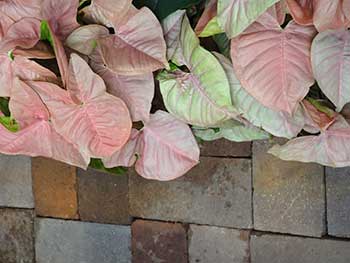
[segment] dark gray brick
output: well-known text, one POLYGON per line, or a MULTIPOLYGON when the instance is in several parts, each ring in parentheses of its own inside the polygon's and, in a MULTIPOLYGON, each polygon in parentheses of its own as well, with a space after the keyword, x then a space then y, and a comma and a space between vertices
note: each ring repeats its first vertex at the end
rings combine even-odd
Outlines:
POLYGON ((127 263, 131 262, 131 231, 129 226, 123 226, 107 225, 73 221, 69 221, 50 219, 38 219, 36 223, 36 243, 35 243, 37 263, 103 263, 127 263))
POLYGON ((251 143, 249 142, 245 142, 237 143, 239 142, 234 142, 224 139, 220 139, 218 140, 205 142, 207 141, 205 141, 200 144, 201 152, 201 156, 212 157, 250 157, 251 155, 251 143))
POLYGON ((29 210, 8 209, 4 208, 5 209, 0 209, 0 263, 34 263, 34 247, 33 234, 34 224, 33 220, 34 215, 33 211, 29 210))
POLYGON ((253 177, 254 195, 253 199, 254 205, 254 228, 258 230, 275 232, 288 233, 309 236, 322 236, 325 232, 325 201, 324 168, 316 164, 308 164, 296 162, 288 162, 280 160, 267 153, 272 144, 267 141, 262 141, 253 143, 253 177))
POLYGON ((189 232, 189 255, 190 263, 212 263, 216 262, 225 263, 245 263, 249 262, 249 231, 242 231, 231 229, 208 226, 191 225, 189 232))
POLYGON ((34 208, 34 201, 32 188, 31 165, 31 160, 29 157, 21 156, 9 156, 0 154, 0 206, 10 207, 27 208, 34 208))
POLYGON ((129 175, 129 197, 131 213, 134 216, 144 218, 205 224, 243 228, 248 228, 252 227, 251 213, 251 161, 246 159, 233 159, 211 158, 202 157, 200 164, 184 176, 176 180, 168 182, 159 182, 146 180, 135 174, 129 175))
POLYGON ((346 168, 326 168, 326 175, 327 197, 327 211, 328 231, 329 235, 341 237, 345 237, 350 238, 350 168, 348 167, 346 168))
POLYGON ((252 259, 251 263, 348 263, 350 259, 350 242, 346 241, 319 239, 286 236, 272 235, 265 235, 261 236, 251 236, 251 255, 252 259))

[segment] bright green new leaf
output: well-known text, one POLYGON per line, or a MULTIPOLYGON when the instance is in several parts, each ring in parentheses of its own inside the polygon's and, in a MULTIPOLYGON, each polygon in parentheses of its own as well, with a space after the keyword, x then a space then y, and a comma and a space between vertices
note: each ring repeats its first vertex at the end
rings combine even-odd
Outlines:
POLYGON ((219 139, 224 138, 231 141, 237 142, 241 142, 257 140, 269 139, 270 135, 266 132, 260 129, 253 127, 247 127, 237 121, 231 120, 225 122, 217 128, 200 129, 200 128, 193 127, 194 135, 205 141, 211 141, 219 139))
POLYGON ((204 29, 200 34, 199 37, 208 37, 216 35, 224 32, 220 26, 219 25, 217 19, 217 17, 214 17, 214 18, 210 20, 204 29))
POLYGON ((271 6, 280 1, 281 0, 218 0, 217 12, 218 22, 220 26, 227 34, 231 38, 238 36, 241 33, 271 6))
POLYGON ((40 36, 40 40, 47 41, 49 42, 52 47, 54 47, 54 44, 53 39, 51 33, 50 26, 49 26, 47 21, 46 20, 42 20, 44 21, 41 21, 40 36))
POLYGON ((304 114, 300 106, 293 116, 281 111, 279 112, 274 111, 264 106, 248 93, 245 90, 241 85, 234 73, 231 61, 222 55, 217 53, 214 53, 225 70, 230 83, 232 100, 234 105, 242 115, 246 119, 254 125, 263 129, 275 136, 280 137, 292 138, 297 136, 299 132, 303 129, 305 122, 304 114))
POLYGON ((10 131, 13 132, 17 132, 19 130, 19 126, 17 122, 13 119, 10 117, 5 116, 1 116, 0 119, 0 124, 1 124, 10 131))
MULTIPOLYGON (((166 107, 170 113, 187 123, 201 127, 215 127, 215 125, 236 116, 232 103, 230 95, 230 86, 224 70, 215 57, 209 52, 200 46, 198 39, 191 27, 188 18, 184 16, 179 41, 180 50, 182 51, 181 57, 176 60, 183 60, 183 64, 187 66, 190 72, 184 72, 180 70, 176 70, 172 72, 163 72, 157 77, 160 81, 160 88, 166 107)), ((174 56, 179 56, 179 51, 174 56)))

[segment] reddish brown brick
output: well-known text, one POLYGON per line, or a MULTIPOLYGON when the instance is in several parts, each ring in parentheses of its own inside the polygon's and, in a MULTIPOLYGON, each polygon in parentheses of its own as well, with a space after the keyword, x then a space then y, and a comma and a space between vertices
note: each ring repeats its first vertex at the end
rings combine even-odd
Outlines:
POLYGON ((133 263, 149 263, 160 262, 183 263, 188 263, 187 246, 187 242, 186 231, 182 225, 180 224, 165 223, 152 221, 137 220, 132 225, 132 247, 133 263))
POLYGON ((249 142, 241 142, 243 143, 232 142, 228 140, 224 139, 218 139, 220 140, 205 142, 200 143, 201 153, 202 156, 211 157, 250 157, 251 155, 251 143, 249 142))
POLYGON ((129 216, 128 201, 128 179, 127 175, 117 175, 98 171, 93 169, 89 169, 86 171, 78 169, 78 189, 79 209, 79 213, 81 220, 101 223, 124 224, 130 224, 132 218, 129 216))
POLYGON ((41 216, 50 217, 70 219, 78 219, 78 206, 76 186, 76 168, 56 161, 44 158, 33 158, 32 163, 33 188, 34 192, 36 214, 41 216))

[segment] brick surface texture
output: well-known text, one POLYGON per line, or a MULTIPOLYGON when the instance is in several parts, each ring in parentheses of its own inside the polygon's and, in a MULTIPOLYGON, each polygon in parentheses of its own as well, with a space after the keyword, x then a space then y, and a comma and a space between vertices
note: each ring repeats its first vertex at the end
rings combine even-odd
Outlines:
POLYGON ((86 171, 58 162, 42 158, 0 155, 0 263, 350 263, 350 168, 326 168, 319 165, 280 161, 266 152, 273 143, 282 141, 275 140, 250 143, 234 143, 221 140, 214 143, 206 142, 201 144, 202 153, 200 164, 183 177, 169 182, 160 182, 143 179, 131 168, 125 175, 117 175, 90 169, 86 171))

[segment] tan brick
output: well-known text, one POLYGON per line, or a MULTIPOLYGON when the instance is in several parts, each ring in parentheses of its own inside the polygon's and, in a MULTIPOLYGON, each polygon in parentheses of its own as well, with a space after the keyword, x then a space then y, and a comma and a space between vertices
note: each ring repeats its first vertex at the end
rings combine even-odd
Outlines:
POLYGON ((76 176, 76 168, 60 162, 44 158, 33 158, 32 163, 33 187, 34 193, 36 214, 40 216, 60 218, 71 219, 78 219, 78 213, 77 189, 76 176))

